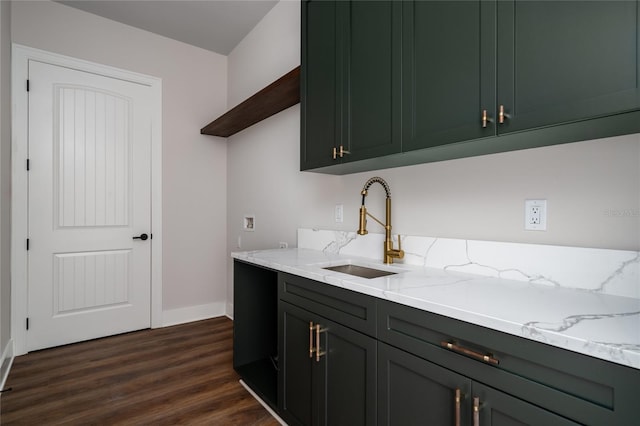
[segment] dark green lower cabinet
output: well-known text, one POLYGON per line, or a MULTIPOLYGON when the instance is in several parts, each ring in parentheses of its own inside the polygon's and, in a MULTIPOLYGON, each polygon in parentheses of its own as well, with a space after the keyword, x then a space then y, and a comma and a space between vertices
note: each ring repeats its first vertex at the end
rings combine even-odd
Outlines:
POLYGON ((479 402, 479 425, 502 426, 539 425, 552 426, 556 425, 561 426, 578 425, 578 424, 534 405, 513 397, 505 393, 476 382, 472 382, 472 393, 473 397, 477 397, 479 402))
POLYGON ((557 415, 480 383, 399 349, 379 343, 379 361, 378 368, 379 388, 378 409, 380 424, 393 426, 432 425, 436 426, 471 425, 511 426, 522 425, 578 425, 557 415), (474 419, 475 406, 478 406, 478 418, 474 419), (461 399, 455 398, 458 390, 461 399))
POLYGON ((278 349, 277 344, 278 321, 277 304, 277 284, 278 272, 236 260, 234 260, 234 298, 233 367, 241 378, 273 409, 277 409, 277 370, 273 361, 277 358, 278 349))
POLYGON ((467 378, 437 365, 385 344, 379 343, 378 375, 379 383, 378 408, 380 424, 401 426, 422 425, 455 425, 456 405, 456 389, 460 390, 461 394, 467 396, 460 401, 460 424, 471 424, 469 396, 471 388, 471 381, 467 378))
POLYGON ((285 303, 280 303, 280 314, 279 369, 279 404, 282 417, 289 423, 293 425, 312 425, 313 412, 318 410, 314 407, 315 393, 312 385, 314 380, 313 374, 314 360, 310 355, 313 342, 313 330, 310 330, 310 323, 316 317, 305 311, 297 309, 285 303))
POLYGON ((372 338, 293 305, 280 301, 279 371, 279 413, 289 425, 328 425, 335 426, 376 425, 376 340, 372 338), (320 327, 319 333, 315 328, 320 327))
POLYGON ((235 260, 234 265, 234 367, 243 380, 291 426, 426 425, 432 426, 593 425, 638 426, 638 389, 640 370, 606 361, 411 307, 398 304, 298 276, 275 271, 235 260), (490 363, 477 354, 489 355, 490 363), (455 349, 446 343, 455 343, 455 349))

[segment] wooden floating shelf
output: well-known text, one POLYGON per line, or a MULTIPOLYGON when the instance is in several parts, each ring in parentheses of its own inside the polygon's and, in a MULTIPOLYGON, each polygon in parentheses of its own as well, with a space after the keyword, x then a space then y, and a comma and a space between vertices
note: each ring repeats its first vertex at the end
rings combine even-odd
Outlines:
POLYGON ((226 137, 230 136, 250 126, 300 102, 300 67, 298 66, 280 78, 241 103, 201 129, 200 134, 226 137))

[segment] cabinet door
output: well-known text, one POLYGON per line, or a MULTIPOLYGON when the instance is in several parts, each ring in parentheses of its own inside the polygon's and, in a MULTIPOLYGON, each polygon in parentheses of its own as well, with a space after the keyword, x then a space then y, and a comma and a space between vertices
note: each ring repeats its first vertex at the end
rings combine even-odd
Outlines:
POLYGON ((382 343, 378 343, 378 408, 380 424, 401 426, 470 424, 471 420, 470 412, 471 406, 470 399, 471 381, 465 377, 420 358, 382 343), (456 403, 456 389, 460 390, 462 396, 460 401, 456 403), (459 422, 455 420, 458 412, 460 417, 459 422))
POLYGON ((340 117, 342 113, 338 99, 336 19, 336 1, 302 1, 302 34, 301 99, 301 170, 309 169, 334 164, 332 153, 334 147, 338 144, 340 117))
POLYGON ((531 404, 510 396, 493 388, 474 382, 473 383, 473 396, 479 398, 478 415, 479 422, 473 424, 479 424, 485 426, 517 426, 532 425, 561 426, 578 425, 578 424, 531 404))
POLYGON ((376 403, 376 370, 377 344, 376 340, 351 329, 325 319, 318 319, 322 331, 320 335, 320 353, 324 353, 317 364, 318 370, 318 384, 320 404, 319 424, 327 426, 338 426, 373 425, 377 424, 376 403))
POLYGON ((279 302, 279 326, 280 330, 278 334, 279 343, 278 376, 278 403, 280 414, 289 425, 311 425, 317 423, 313 420, 313 412, 317 410, 313 389, 313 360, 310 356, 310 349, 313 345, 310 324, 316 317, 308 312, 294 307, 284 302, 279 302))
POLYGON ((498 105, 503 105, 506 113, 510 115, 498 129, 498 133, 504 133, 603 116, 634 109, 640 106, 638 47, 638 1, 498 1, 498 105))
POLYGON ((280 376, 279 405, 282 416, 290 425, 329 425, 334 426, 376 425, 376 340, 353 330, 285 302, 279 302, 281 320, 279 372, 280 376), (320 333, 310 329, 310 323, 320 326, 320 333), (320 353, 319 358, 315 352, 319 347, 320 353))
POLYGON ((402 71, 403 75, 403 131, 402 151, 433 147, 495 134, 495 123, 488 120, 484 128, 482 124, 482 111, 486 110, 490 120, 495 110, 495 2, 473 1, 403 1, 402 71))
POLYGON ((341 87, 344 112, 342 120, 342 144, 351 153, 343 157, 343 161, 352 161, 382 156, 400 151, 401 83, 401 2, 389 1, 338 1, 339 43, 343 60, 339 63, 343 83, 341 87))

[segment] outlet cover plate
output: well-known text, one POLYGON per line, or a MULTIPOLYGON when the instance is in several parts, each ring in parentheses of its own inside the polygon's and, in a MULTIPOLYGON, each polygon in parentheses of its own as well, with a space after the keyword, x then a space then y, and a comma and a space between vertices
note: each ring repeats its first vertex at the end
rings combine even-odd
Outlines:
POLYGON ((525 230, 546 231, 547 223, 547 200, 541 199, 527 199, 525 202, 525 230))
POLYGON ((344 208, 343 204, 336 204, 334 214, 336 223, 342 223, 343 221, 343 208, 344 208))

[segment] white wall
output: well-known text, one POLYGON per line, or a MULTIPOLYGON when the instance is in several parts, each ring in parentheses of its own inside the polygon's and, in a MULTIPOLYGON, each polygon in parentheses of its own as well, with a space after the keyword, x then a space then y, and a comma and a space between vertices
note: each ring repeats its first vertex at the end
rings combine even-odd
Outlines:
MULTIPOLYGON (((295 230, 299 227, 317 227, 346 230, 357 230, 359 192, 368 177, 379 175, 388 181, 392 190, 394 232, 415 235, 633 250, 640 250, 640 134, 392 169, 369 172, 339 177, 299 172, 299 106, 289 109, 229 138, 228 163, 228 252, 238 250, 237 239, 242 238, 242 250, 277 247, 278 241, 295 242, 295 230), (524 231, 524 201, 527 197, 548 199, 548 230, 544 232, 524 231), (241 231, 241 220, 244 213, 256 214, 256 229, 253 233, 241 231), (341 225, 333 223, 333 210, 336 203, 344 204, 345 222, 341 225)), ((229 56, 229 102, 234 105, 299 64, 300 34, 300 11, 298 1, 283 1, 276 6, 229 56)), ((370 191, 368 206, 374 215, 384 216, 383 190, 375 186, 370 191)), ((232 273, 228 274, 229 313, 232 311, 232 273)), ((375 232, 375 225, 370 225, 370 231, 375 232)))
POLYGON ((0 1, 0 358, 11 337, 11 294, 10 271, 10 241, 11 195, 10 191, 11 177, 11 85, 10 77, 11 71, 11 3, 6 1, 0 1))
POLYGON ((223 243, 226 239, 226 140, 199 134, 199 129, 226 110, 227 62, 226 57, 49 1, 22 1, 12 3, 12 42, 162 78, 163 92, 163 293, 164 322, 174 323, 206 316, 224 314, 226 293, 226 252, 223 243))
MULTIPOLYGON (((229 137, 228 154, 228 252, 258 248, 277 247, 280 240, 292 246, 296 244, 296 229, 307 218, 316 217, 319 212, 328 211, 326 201, 330 194, 339 190, 340 178, 299 172, 299 104, 229 137), (242 218, 244 214, 256 214, 255 232, 242 231, 242 218), (238 236, 243 240, 238 249, 238 236)), ((234 106, 300 64, 300 3, 296 1, 280 1, 254 29, 228 56, 229 85, 228 90, 229 105, 234 106)), ((229 315, 233 312, 232 263, 228 256, 229 280, 227 295, 229 315)))
MULTIPOLYGON (((348 229, 357 229, 358 190, 369 176, 377 174, 388 180, 392 190, 394 205, 394 231, 406 234, 484 240, 632 250, 640 250, 640 134, 483 156, 352 175, 344 178, 345 221, 348 229), (524 201, 528 198, 548 199, 547 232, 524 231, 524 201)), ((380 206, 377 211, 383 213, 380 206)))

